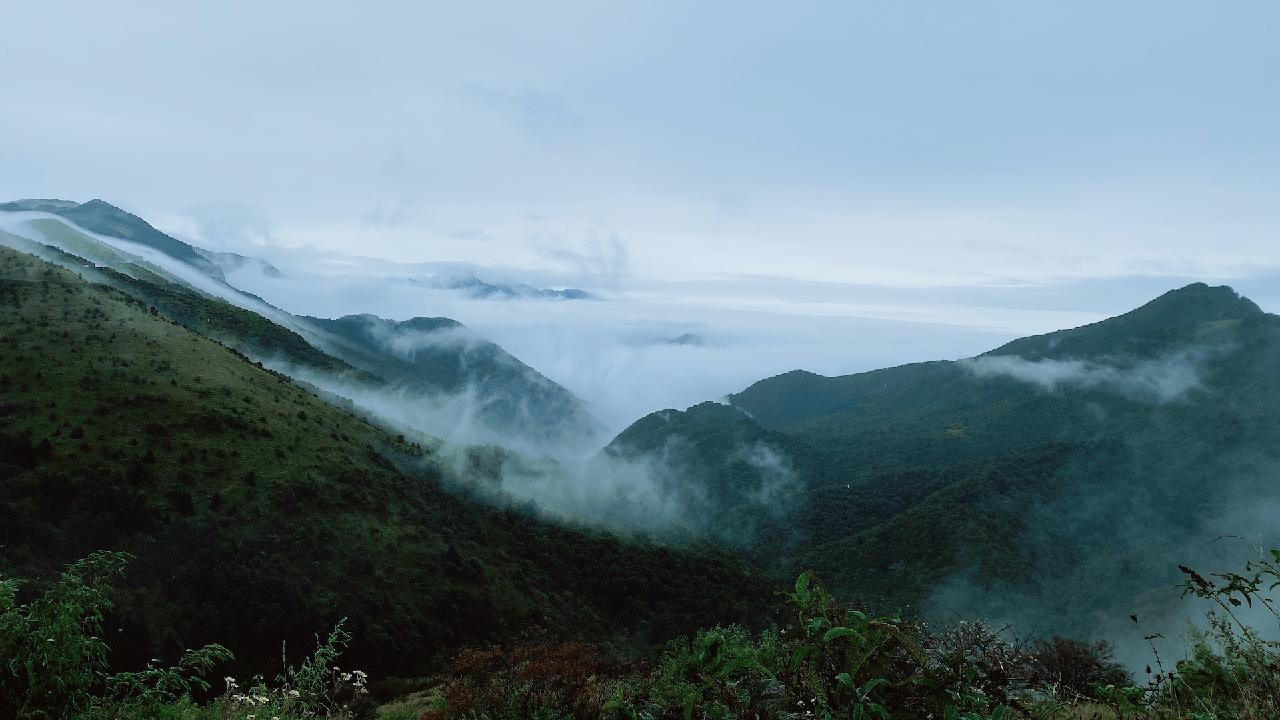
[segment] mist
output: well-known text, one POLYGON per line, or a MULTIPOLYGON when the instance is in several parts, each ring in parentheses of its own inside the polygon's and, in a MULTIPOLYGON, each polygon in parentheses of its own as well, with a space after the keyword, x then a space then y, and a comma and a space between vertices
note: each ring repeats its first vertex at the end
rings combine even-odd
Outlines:
POLYGON ((1200 385, 1201 364, 1215 351, 1207 349, 1183 350, 1166 357, 1152 360, 1116 360, 1114 364, 1072 359, 1053 359, 1027 360, 1016 356, 986 355, 960 361, 961 366, 981 378, 1004 376, 1051 391, 1066 389, 1099 389, 1157 402, 1169 402, 1180 398, 1200 385))
POLYGON ((585 400, 598 419, 614 434, 648 413, 667 408, 679 409, 739 391, 757 380, 801 368, 832 376, 925 360, 973 356, 1028 332, 1096 321, 1103 315, 1095 310, 1065 310, 1051 305, 1027 310, 1014 301, 987 307, 979 298, 957 307, 954 294, 931 295, 913 305, 887 288, 818 287, 781 279, 718 276, 667 283, 615 272, 581 271, 579 265, 523 269, 443 263, 409 265, 302 249, 260 248, 279 275, 247 265, 227 274, 230 283, 293 313, 326 317, 363 313, 401 320, 417 316, 454 318, 585 400), (418 280, 452 276, 474 277, 489 283, 522 283, 541 288, 581 288, 594 299, 568 300, 552 298, 480 299, 418 280), (695 342, 672 342, 689 335, 695 342))

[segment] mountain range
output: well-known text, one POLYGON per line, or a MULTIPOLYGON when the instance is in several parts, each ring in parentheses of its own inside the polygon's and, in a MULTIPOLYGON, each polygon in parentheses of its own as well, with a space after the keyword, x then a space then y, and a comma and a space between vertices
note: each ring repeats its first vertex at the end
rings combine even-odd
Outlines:
MULTIPOLYGON (((209 641, 234 641, 251 665, 343 616, 351 617, 359 660, 380 673, 423 672, 460 646, 530 631, 647 644, 702 625, 769 618, 775 582, 814 569, 837 593, 872 608, 936 618, 991 617, 1032 633, 1113 634, 1131 614, 1169 625, 1180 563, 1234 564, 1243 544, 1275 543, 1280 459, 1280 320, 1229 288, 1192 284, 1098 324, 1020 339, 973 358, 920 363, 834 378, 798 370, 757 382, 726 399, 644 416, 607 443, 584 401, 450 318, 308 317, 286 312, 228 284, 227 275, 255 259, 197 249, 102 201, 27 200, 0 205, 0 570, 47 580, 58 566, 97 548, 125 549, 137 555, 135 591, 120 605, 118 653, 139 660, 209 641), (555 450, 603 447, 592 461, 570 468, 555 450)), ((667 341, 697 348, 703 339, 687 335, 667 341)))

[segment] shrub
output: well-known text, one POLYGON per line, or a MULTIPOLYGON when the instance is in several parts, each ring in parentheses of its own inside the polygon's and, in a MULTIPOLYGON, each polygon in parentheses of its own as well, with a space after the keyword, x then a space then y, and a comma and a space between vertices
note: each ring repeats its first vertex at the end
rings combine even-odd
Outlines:
POLYGON ((111 580, 122 574, 130 556, 120 552, 96 552, 70 566, 50 588, 29 603, 17 603, 18 580, 0 578, 0 707, 6 717, 29 718, 63 717, 87 704, 90 689, 101 680, 107 668, 107 644, 101 639, 103 614, 112 606, 109 594, 111 580))
POLYGON ((150 716, 158 716, 157 708, 185 699, 191 691, 210 687, 201 677, 219 663, 232 659, 229 650, 216 644, 185 652, 177 666, 163 667, 154 659, 143 671, 109 674, 106 643, 101 639, 103 618, 112 605, 110 597, 111 582, 122 573, 132 557, 128 553, 99 551, 71 565, 51 587, 27 604, 17 603, 18 580, 0 578, 0 717, 41 718, 119 716, 121 711, 147 709, 150 716))
POLYGON ((1115 650, 1105 641, 1090 643, 1055 636, 1050 639, 1038 641, 1035 646, 1034 658, 1045 674, 1045 678, 1058 696, 1073 699, 1077 697, 1097 698, 1096 688, 1100 686, 1131 686, 1134 680, 1125 668, 1113 660, 1115 650))
POLYGON ((1264 640, 1260 632, 1243 621, 1239 610, 1245 606, 1263 611, 1280 624, 1276 601, 1269 593, 1280 585, 1280 550, 1271 550, 1270 557, 1247 562, 1243 571, 1215 574, 1207 578, 1185 566, 1179 566, 1186 578, 1182 586, 1185 595, 1209 600, 1215 607, 1206 614, 1207 629, 1193 633, 1188 658, 1178 662, 1173 673, 1152 690, 1156 707, 1167 712, 1195 711, 1205 718, 1237 718, 1244 720, 1280 717, 1280 642, 1264 640))
POLYGON ((596 646, 580 642, 530 643, 507 648, 493 647, 463 650, 454 660, 449 675, 439 679, 440 705, 424 714, 424 718, 516 718, 545 717, 605 718, 614 712, 606 707, 614 697, 625 693, 624 679, 637 668, 621 658, 605 656, 596 646))

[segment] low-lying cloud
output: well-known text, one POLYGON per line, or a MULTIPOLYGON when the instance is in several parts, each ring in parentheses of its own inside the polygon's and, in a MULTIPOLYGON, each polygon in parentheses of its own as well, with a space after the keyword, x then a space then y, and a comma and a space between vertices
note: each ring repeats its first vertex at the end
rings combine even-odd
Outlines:
MULTIPOLYGON (((721 278, 667 285, 630 278, 619 284, 609 260, 568 262, 560 268, 524 271, 445 264, 406 265, 299 250, 277 250, 266 258, 282 271, 281 277, 269 276, 249 266, 228 275, 229 282, 293 313, 325 317, 364 313, 400 320, 417 316, 453 318, 588 402, 592 411, 613 434, 648 413, 667 408, 680 409, 741 390, 757 380, 800 368, 835 375, 930 359, 971 356, 1015 338, 1015 332, 981 323, 934 323, 892 319, 895 311, 860 314, 860 308, 837 307, 810 296, 774 284, 721 278), (520 297, 496 303, 424 282, 390 281, 462 272, 492 284, 582 288, 593 296, 589 301, 520 297)), ((907 317, 926 317, 924 312, 909 312, 907 317)))
POLYGON ((1067 389, 1100 389, 1154 402, 1170 402, 1183 397, 1201 384, 1201 367, 1204 357, 1204 351, 1184 351, 1159 359, 1113 364, 1075 359, 1050 359, 1030 360, 1010 355, 985 355, 960 361, 961 365, 980 378, 1005 377, 1036 385, 1048 391, 1067 389))

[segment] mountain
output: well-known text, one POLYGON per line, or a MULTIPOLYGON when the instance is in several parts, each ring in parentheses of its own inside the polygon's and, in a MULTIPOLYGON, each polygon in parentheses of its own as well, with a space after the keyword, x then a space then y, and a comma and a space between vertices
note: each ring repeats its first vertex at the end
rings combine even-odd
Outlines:
MULTIPOLYGON (((20 201, 0 212, 0 241, 11 269, 0 390, 4 568, 46 575, 55 564, 106 543, 163 558, 140 572, 154 584, 132 601, 138 628, 173 621, 172 638, 137 637, 127 646, 140 655, 241 627, 222 610, 191 614, 202 593, 266 583, 253 573, 324 589, 320 599, 295 593, 281 606, 232 605, 248 617, 297 616, 285 631, 301 637, 345 598, 343 573, 364 579, 374 557, 379 580, 351 596, 363 618, 400 612, 426 629, 403 639, 418 654, 432 634, 461 643, 466 622, 483 622, 496 634, 554 604, 543 625, 597 635, 626 626, 656 638, 661 624, 705 606, 681 593, 638 601, 636 626, 621 618, 627 601, 569 571, 572 564, 615 582, 683 582, 704 567, 753 599, 742 569, 722 556, 680 553, 527 519, 543 512, 696 545, 704 539, 782 580, 812 567, 839 593, 875 607, 937 617, 987 615, 1035 632, 1107 635, 1136 608, 1148 619, 1167 613, 1178 564, 1234 565, 1238 535, 1260 543, 1277 541, 1280 376, 1280 320, 1228 288, 1194 284, 1101 323, 1018 340, 974 358, 913 364, 836 378, 796 371, 760 381, 721 402, 653 413, 619 434, 591 463, 570 466, 570 458, 591 442, 599 427, 574 395, 450 318, 297 317, 227 284, 220 272, 251 262, 185 245, 103 202, 20 201), (641 564, 638 574, 576 557, 578 551, 641 564), (458 579, 472 554, 487 574, 479 587, 458 579), (435 621, 407 607, 407 592, 428 594, 435 621), (540 579, 536 590, 501 591, 524 573, 540 579), (324 564, 323 578, 290 561, 314 557, 324 564), (203 567, 218 567, 217 588, 201 586, 203 567), (166 330, 158 335, 123 330, 132 322, 166 330), (181 589, 171 590, 165 568, 180 568, 181 589), (213 533, 209 550, 192 538, 213 533), (346 541, 350 550, 317 550, 346 541)), ((379 622, 361 620, 373 635, 402 634, 379 622)))
POLYGON ((94 199, 84 203, 77 203, 60 200, 22 200, 0 204, 0 211, 36 211, 53 213, 69 220, 85 230, 139 244, 157 250, 174 259, 192 266, 216 278, 222 278, 222 270, 202 254, 197 248, 162 233, 140 218, 98 199, 94 199))
POLYGON ((539 299, 584 300, 593 299, 592 295, 584 290, 573 288, 555 289, 534 287, 524 283, 513 284, 488 282, 471 275, 464 276, 440 276, 425 280, 410 279, 411 283, 439 289, 458 290, 475 299, 509 300, 518 299, 539 299))
POLYGON ((231 252, 219 252, 207 250, 200 248, 195 248, 198 253, 214 265, 225 275, 247 268, 251 268, 264 275, 271 278, 278 278, 283 276, 282 272, 272 264, 260 258, 246 256, 231 252))
POLYGON ((701 346, 707 343, 701 336, 691 333, 685 333, 678 336, 670 338, 665 338, 660 341, 664 344, 670 345, 689 346, 701 346))
POLYGON ((332 355, 384 381, 379 390, 398 395, 448 398, 450 402, 432 406, 442 433, 466 423, 478 424, 477 434, 466 435, 475 442, 499 442, 503 439, 524 439, 534 447, 591 441, 599 432, 599 426, 576 396, 524 364, 497 345, 475 335, 462 324, 447 318, 412 318, 401 322, 368 315, 352 315, 333 319, 303 317, 298 319, 313 330, 313 341, 332 355))
POLYGON ((133 552, 128 586, 108 624, 121 666, 138 667, 151 657, 176 658, 186 648, 214 641, 233 646, 247 671, 274 669, 282 645, 305 652, 314 636, 345 616, 357 640, 346 661, 377 674, 422 674, 460 647, 535 633, 646 645, 715 622, 768 617, 770 585, 738 562, 717 552, 622 541, 604 532, 543 522, 524 512, 472 502, 444 490, 474 482, 431 441, 414 433, 392 434, 313 395, 287 378, 170 320, 126 292, 8 248, 0 247, 0 572, 48 582, 60 566, 99 548, 133 552))
POLYGON ((423 409, 400 412, 394 419, 434 433, 474 442, 510 442, 528 450, 556 449, 592 442, 600 427, 580 399, 501 349, 451 320, 415 318, 399 322, 367 315, 331 319, 294 316, 226 283, 223 273, 257 260, 228 253, 213 253, 166 236, 142 220, 98 200, 81 204, 58 200, 24 200, 0 205, 0 220, 6 212, 51 212, 58 218, 36 217, 1 223, 0 242, 84 273, 96 282, 110 284, 191 329, 349 401, 364 401, 371 412, 398 410, 417 404, 423 409), (122 239, 162 253, 162 257, 135 255, 133 246, 114 242, 122 239))
POLYGON ((720 436, 760 438, 792 472, 796 485, 779 520, 757 524, 744 552, 780 576, 813 567, 839 592, 883 608, 911 608, 928 616, 984 615, 1007 619, 1026 629, 1090 634, 1140 607, 1158 615, 1178 574, 1176 565, 1229 551, 1221 535, 1247 535, 1254 543, 1275 539, 1274 511, 1280 508, 1280 415, 1273 411, 1280 398, 1280 320, 1228 288, 1197 284, 1173 291, 1132 312, 1089 326, 1021 339, 973 359, 920 363, 837 378, 798 371, 763 380, 728 398, 728 407, 706 404, 644 418, 621 434, 604 452, 624 459, 663 448, 691 469, 696 485, 680 492, 724 499, 723 526, 709 529, 712 537, 734 530, 735 503, 755 492, 757 474, 742 471, 738 452, 699 439, 720 436))

